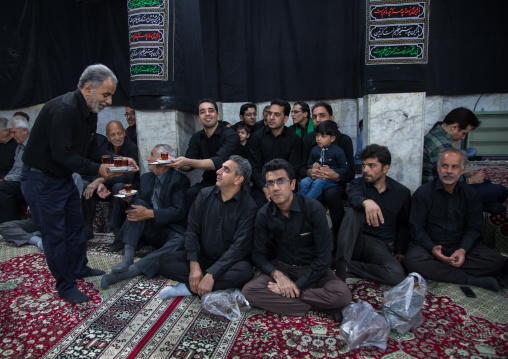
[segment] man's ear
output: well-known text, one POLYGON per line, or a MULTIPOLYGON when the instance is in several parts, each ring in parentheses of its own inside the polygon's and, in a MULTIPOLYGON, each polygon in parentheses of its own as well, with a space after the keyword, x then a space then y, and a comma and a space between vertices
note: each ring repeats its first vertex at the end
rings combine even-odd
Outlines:
POLYGON ((85 92, 88 96, 92 91, 93 87, 91 83, 85 83, 85 86, 83 88, 84 94, 85 92))
POLYGON ((240 185, 244 180, 244 176, 237 176, 235 180, 235 185, 240 185))

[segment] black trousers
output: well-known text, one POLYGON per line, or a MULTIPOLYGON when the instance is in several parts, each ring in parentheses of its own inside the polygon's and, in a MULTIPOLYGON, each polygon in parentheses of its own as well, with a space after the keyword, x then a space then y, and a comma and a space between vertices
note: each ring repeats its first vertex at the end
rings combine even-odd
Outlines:
POLYGON ((20 219, 18 208, 18 203, 26 204, 21 188, 21 182, 15 181, 4 180, 0 182, 0 223, 16 220, 20 219))
POLYGON ((389 244, 365 234, 362 231, 365 219, 363 212, 359 212, 351 208, 344 218, 337 239, 337 247, 336 260, 343 259, 349 263, 349 267, 348 272, 360 278, 368 279, 382 284, 395 285, 401 282, 405 277, 404 269, 395 257, 393 253, 393 248, 389 244))
MULTIPOLYGON (((461 267, 454 267, 449 263, 440 261, 424 248, 417 245, 410 247, 405 256, 405 264, 408 271, 420 273, 424 278, 432 280, 460 284, 465 284, 469 275, 476 276, 496 276, 504 266, 504 258, 496 251, 482 244, 478 244, 466 253, 465 262, 461 267)), ((447 256, 451 255, 454 250, 442 251, 447 256)))
MULTIPOLYGON (((190 263, 186 258, 187 252, 183 250, 162 255, 159 259, 159 274, 165 277, 185 284, 190 292, 191 290, 189 285, 190 263)), ((241 260, 230 267, 217 278, 214 278, 214 283, 212 291, 221 290, 232 288, 237 288, 241 289, 253 276, 253 269, 249 260, 241 260)), ((216 261, 200 256, 198 260, 204 276, 207 268, 214 264, 216 261)))

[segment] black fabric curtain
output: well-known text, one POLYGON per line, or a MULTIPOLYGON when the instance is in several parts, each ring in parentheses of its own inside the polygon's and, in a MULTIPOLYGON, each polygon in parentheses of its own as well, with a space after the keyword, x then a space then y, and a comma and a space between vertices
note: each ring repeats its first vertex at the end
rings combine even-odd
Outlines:
MULTIPOLYGON (((129 45, 127 15, 127 0, 25 0, 2 3, 0 18, 0 109, 12 109, 39 104, 75 88, 80 74, 87 65, 100 62, 110 67, 118 76, 119 84, 113 100, 115 105, 123 105, 129 98, 135 108, 194 110, 197 99, 208 97, 227 102, 267 101, 277 97, 292 101, 305 100, 355 98, 371 93, 425 91, 430 95, 455 95, 508 92, 508 71, 505 61, 508 50, 505 45, 508 34, 504 19, 508 11, 508 3, 502 0, 483 2, 468 0, 432 0, 430 6, 429 63, 419 65, 365 65, 365 0, 353 0, 167 0, 175 18, 175 52, 168 54, 170 76, 167 81, 130 81, 129 45)), ((172 33, 173 19, 171 15, 168 28, 172 33)))
POLYGON ((86 66, 96 63, 103 63, 114 71, 120 81, 113 99, 113 103, 122 105, 127 101, 129 92, 129 80, 127 30, 127 13, 125 0, 115 0, 88 2, 80 2, 68 0, 26 0, 24 1, 2 1, 0 19, 1 36, 0 51, 0 109, 14 109, 43 103, 66 92, 76 89, 79 77, 86 66))

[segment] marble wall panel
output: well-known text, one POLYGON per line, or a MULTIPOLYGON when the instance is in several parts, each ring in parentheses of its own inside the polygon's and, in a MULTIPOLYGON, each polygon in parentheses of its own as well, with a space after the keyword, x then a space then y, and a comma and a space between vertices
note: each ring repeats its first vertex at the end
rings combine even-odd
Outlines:
POLYGON ((392 164, 388 175, 406 186, 413 192, 418 187, 421 181, 421 172, 423 152, 424 119, 425 111, 425 93, 404 93, 402 94, 391 94, 369 95, 364 97, 364 130, 366 141, 364 145, 375 143, 389 147, 392 157, 392 164))

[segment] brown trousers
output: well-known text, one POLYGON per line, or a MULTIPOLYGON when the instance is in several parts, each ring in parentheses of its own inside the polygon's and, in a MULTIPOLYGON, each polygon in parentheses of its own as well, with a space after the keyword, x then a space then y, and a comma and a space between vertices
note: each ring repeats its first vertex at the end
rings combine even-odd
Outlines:
MULTIPOLYGON (((346 284, 336 277, 334 273, 328 270, 319 280, 309 287, 301 291, 299 298, 287 298, 273 292, 267 288, 268 282, 275 282, 275 280, 268 275, 262 274, 254 278, 243 287, 242 292, 251 305, 282 315, 293 316, 303 316, 312 308, 324 310, 336 309, 344 307, 350 304, 352 298, 352 294, 346 284)), ((310 266, 293 266, 274 259, 272 263, 275 267, 293 281, 295 281, 306 273, 310 266)))

